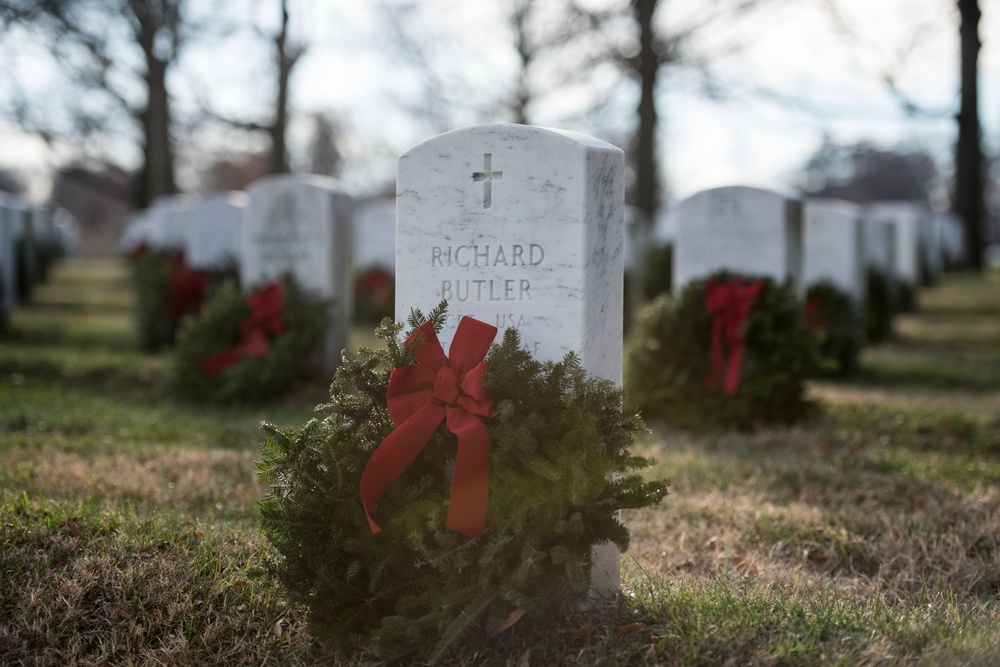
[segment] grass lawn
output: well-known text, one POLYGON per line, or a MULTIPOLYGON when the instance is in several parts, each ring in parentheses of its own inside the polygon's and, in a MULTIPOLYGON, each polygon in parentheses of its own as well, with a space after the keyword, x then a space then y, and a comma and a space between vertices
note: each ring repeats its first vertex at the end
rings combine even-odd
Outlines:
MULTIPOLYGON (((920 294, 918 312, 899 318, 894 341, 864 351, 862 372, 852 379, 816 381, 809 389, 822 408, 818 417, 796 427, 752 433, 693 434, 657 428, 637 442, 637 451, 658 461, 654 475, 672 479, 671 495, 656 509, 626 514, 633 545, 623 557, 623 595, 619 605, 530 625, 521 622, 485 646, 470 647, 447 664, 576 665, 1000 665, 1000 278, 957 275, 920 294)), ((325 385, 306 385, 279 402, 257 407, 219 409, 175 400, 165 390, 166 357, 139 353, 130 318, 131 297, 125 265, 114 260, 69 260, 56 267, 48 284, 37 289, 34 303, 17 311, 0 345, 0 665, 367 664, 365 655, 330 655, 310 639, 303 610, 289 605, 264 573, 275 554, 256 529, 255 504, 263 492, 254 474, 262 419, 286 426, 300 426, 326 397, 325 385)), ((358 330, 354 343, 372 343, 371 333, 358 330)))

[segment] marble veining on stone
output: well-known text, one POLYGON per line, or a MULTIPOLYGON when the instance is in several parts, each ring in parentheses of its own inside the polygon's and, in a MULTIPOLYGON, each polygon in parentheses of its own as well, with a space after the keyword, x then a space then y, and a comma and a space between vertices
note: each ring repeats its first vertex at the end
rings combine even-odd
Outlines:
POLYGON ((484 125, 448 132, 418 145, 400 157, 397 193, 397 320, 404 321, 413 307, 426 312, 444 298, 450 302, 449 317, 441 338, 446 347, 461 316, 471 315, 502 328, 517 327, 526 348, 542 359, 559 360, 569 351, 577 352, 589 372, 619 382, 621 378, 621 318, 609 314, 622 311, 623 155, 619 148, 579 134, 518 125, 484 125))

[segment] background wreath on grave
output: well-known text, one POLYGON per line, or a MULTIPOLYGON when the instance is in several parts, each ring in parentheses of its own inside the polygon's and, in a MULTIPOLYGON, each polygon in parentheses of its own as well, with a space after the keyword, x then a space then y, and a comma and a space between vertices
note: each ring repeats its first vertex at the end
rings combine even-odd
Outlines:
POLYGON ((395 291, 395 276, 388 270, 381 266, 374 266, 362 272, 355 278, 354 287, 355 321, 360 323, 377 324, 385 317, 393 317, 394 313, 395 291))
MULTIPOLYGON (((576 605, 589 589, 591 546, 608 541, 627 549, 630 534, 613 516, 617 509, 646 507, 659 502, 668 493, 665 480, 645 481, 638 472, 650 463, 628 452, 634 434, 643 427, 637 416, 623 411, 621 390, 609 382, 588 377, 573 354, 558 363, 540 363, 522 349, 516 332, 510 328, 489 351, 482 386, 492 392, 493 416, 481 418, 492 445, 489 455, 489 492, 484 533, 474 539, 449 528, 449 468, 459 475, 455 454, 458 440, 445 423, 438 426, 417 458, 384 492, 373 515, 382 531, 373 535, 359 491, 366 466, 379 445, 395 430, 386 401, 391 372, 414 364, 414 350, 397 342, 402 326, 385 319, 376 332, 386 347, 348 351, 332 382, 330 403, 316 408, 321 415, 295 431, 264 424, 267 437, 259 467, 261 480, 271 491, 259 504, 262 528, 281 556, 274 571, 294 601, 307 606, 310 629, 329 647, 349 650, 364 647, 382 658, 437 659, 467 641, 481 640, 520 617, 537 618, 568 602, 576 605)), ((446 311, 443 302, 428 318, 439 331, 446 311)), ((409 320, 414 329, 424 320, 415 312, 409 320)))
POLYGON ((857 371, 861 347, 864 343, 864 324, 859 307, 847 293, 828 281, 821 281, 810 286, 807 291, 805 306, 808 326, 817 335, 822 370, 833 373, 848 374, 857 371))
POLYGON ((867 289, 865 305, 865 325, 866 337, 869 342, 875 343, 884 341, 892 336, 892 323, 894 315, 900 310, 897 297, 894 293, 892 282, 884 271, 872 267, 868 269, 867 280, 867 289))
POLYGON ((808 327, 804 308, 790 283, 778 285, 770 278, 742 277, 723 271, 684 286, 679 296, 660 295, 641 313, 631 337, 626 357, 626 393, 647 421, 661 421, 682 428, 727 428, 750 429, 758 425, 795 422, 806 416, 814 406, 804 397, 805 380, 820 367, 816 336, 808 327), (735 279, 745 285, 760 284, 740 329, 743 347, 741 364, 737 367, 738 385, 734 394, 712 380, 716 372, 713 362, 713 318, 706 310, 706 286, 709 282, 728 283, 735 279))
POLYGON ((280 281, 264 284, 244 294, 233 279, 224 281, 205 305, 198 317, 185 319, 178 332, 177 343, 172 354, 170 383, 175 394, 185 399, 221 403, 262 401, 284 392, 301 373, 303 362, 320 349, 331 321, 329 302, 301 289, 289 275, 280 281))
POLYGON ((228 279, 235 279, 238 270, 235 262, 229 262, 213 271, 195 270, 188 267, 183 250, 169 251, 149 248, 143 244, 130 253, 135 292, 136 296, 134 310, 140 348, 150 353, 174 345, 181 321, 188 315, 198 315, 203 305, 211 296, 219 284, 228 279))

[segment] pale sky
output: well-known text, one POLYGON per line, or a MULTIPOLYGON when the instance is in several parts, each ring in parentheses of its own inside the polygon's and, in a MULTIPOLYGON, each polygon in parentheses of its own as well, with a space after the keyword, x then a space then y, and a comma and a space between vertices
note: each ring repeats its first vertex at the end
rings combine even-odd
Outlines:
MULTIPOLYGON (((682 72, 665 70, 661 82, 661 161, 671 195, 679 199, 703 188, 734 184, 789 185, 803 161, 818 147, 825 132, 838 142, 870 141, 887 146, 904 140, 928 146, 947 160, 954 140, 958 85, 958 43, 954 0, 835 0, 850 34, 836 33, 824 0, 773 1, 768 9, 734 27, 724 26, 695 45, 707 54, 737 43, 748 45, 736 56, 716 61, 725 99, 711 101, 699 93, 700 81, 682 72), (903 92, 939 114, 928 118, 907 118, 877 78, 884 68, 895 69, 903 92), (759 87, 799 105, 778 104, 752 90, 759 87)), ((292 30, 310 42, 310 49, 293 78, 293 107, 301 113, 292 127, 292 139, 301 150, 308 138, 307 112, 324 111, 335 113, 357 136, 347 146, 348 167, 343 179, 358 193, 394 180, 394 156, 430 135, 428 128, 407 120, 398 103, 417 94, 414 75, 387 46, 390 38, 379 18, 379 7, 398 1, 292 0, 292 30), (361 161, 377 151, 378 159, 361 161)), ((422 0, 419 20, 439 37, 443 73, 471 83, 468 95, 497 93, 508 88, 516 63, 502 13, 502 0, 422 0)), ((266 91, 271 79, 262 45, 248 40, 221 49, 211 44, 192 51, 176 70, 171 89, 179 104, 189 109, 199 104, 190 73, 219 108, 233 113, 266 109, 266 91)), ((1000 1, 981 0, 980 111, 987 151, 1000 149, 1000 1)), ((584 131, 613 142, 622 141, 635 103, 634 87, 618 85, 606 132, 559 122, 584 90, 563 94, 538 106, 539 123, 584 131)), ((0 116, 0 167, 29 167, 37 177, 65 157, 35 139, 23 136, 0 116)), ((43 56, 24 39, 10 38, 0 45, 0 61, 16 52, 18 66, 30 68, 32 85, 41 92, 53 76, 43 56)), ((704 0, 662 0, 661 22, 676 26, 705 5, 704 0)), ((258 8, 263 23, 274 25, 276 1, 240 0, 258 8)), ((197 145, 228 147, 232 137, 200 136, 197 145)), ((495 120, 457 111, 453 118, 457 125, 495 120)), ((124 146, 116 153, 131 167, 136 157, 124 146)), ((7 80, 0 77, 0 96, 7 80)), ((590 0, 592 5, 615 0, 590 0)))

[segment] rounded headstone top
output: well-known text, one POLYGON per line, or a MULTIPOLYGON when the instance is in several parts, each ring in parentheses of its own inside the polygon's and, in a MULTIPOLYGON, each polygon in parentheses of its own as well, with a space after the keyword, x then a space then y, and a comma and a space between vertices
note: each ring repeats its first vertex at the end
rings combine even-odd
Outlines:
POLYGON ((261 190, 284 187, 307 186, 326 189, 344 193, 346 188, 337 180, 329 177, 313 174, 283 173, 265 176, 258 179, 249 184, 246 190, 248 194, 261 190))
POLYGON ((833 213, 847 217, 860 217, 862 206, 856 203, 841 199, 824 197, 807 197, 806 202, 807 210, 833 213))
POLYGON ((751 196, 765 194, 792 200, 803 201, 804 196, 802 192, 793 188, 775 186, 771 187, 767 187, 746 185, 731 185, 711 188, 699 191, 689 196, 688 200, 701 197, 717 195, 732 196, 751 196))
POLYGON ((575 146, 588 150, 617 152, 624 153, 621 149, 609 143, 591 136, 573 131, 510 123, 496 123, 474 125, 455 129, 429 138, 413 147, 401 155, 401 160, 411 153, 418 153, 442 143, 453 144, 467 138, 483 139, 493 136, 508 141, 552 142, 575 146))

